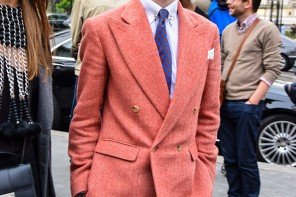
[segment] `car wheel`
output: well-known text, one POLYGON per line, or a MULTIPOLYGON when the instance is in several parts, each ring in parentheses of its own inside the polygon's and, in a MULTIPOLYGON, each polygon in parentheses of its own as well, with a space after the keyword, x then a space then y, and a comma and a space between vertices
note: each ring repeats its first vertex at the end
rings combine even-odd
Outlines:
POLYGON ((54 115, 52 127, 52 129, 56 130, 60 129, 61 123, 61 112, 59 103, 57 98, 54 94, 53 99, 54 115))
POLYGON ((259 130, 260 132, 258 143, 258 155, 260 160, 265 162, 277 164, 282 165, 288 165, 296 167, 296 121, 295 117, 291 115, 278 114, 267 117, 262 120, 262 124, 259 130))
POLYGON ((281 55, 284 60, 284 67, 280 70, 285 71, 287 71, 291 69, 293 66, 290 62, 289 58, 286 56, 286 55, 282 54, 281 55))

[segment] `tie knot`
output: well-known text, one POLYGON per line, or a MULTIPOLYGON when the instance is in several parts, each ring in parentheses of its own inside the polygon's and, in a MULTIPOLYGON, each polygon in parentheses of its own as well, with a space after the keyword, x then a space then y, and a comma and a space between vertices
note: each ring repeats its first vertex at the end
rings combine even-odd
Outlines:
POLYGON ((164 9, 161 9, 158 14, 159 18, 159 21, 164 22, 165 22, 166 18, 168 18, 169 13, 168 10, 164 9))

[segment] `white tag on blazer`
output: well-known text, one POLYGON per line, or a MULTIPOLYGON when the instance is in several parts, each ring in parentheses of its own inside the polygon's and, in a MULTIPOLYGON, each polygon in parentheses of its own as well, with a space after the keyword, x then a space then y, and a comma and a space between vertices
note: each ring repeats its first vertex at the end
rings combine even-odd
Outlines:
POLYGON ((212 48, 212 49, 208 51, 208 59, 209 59, 213 60, 214 58, 214 48, 212 48))

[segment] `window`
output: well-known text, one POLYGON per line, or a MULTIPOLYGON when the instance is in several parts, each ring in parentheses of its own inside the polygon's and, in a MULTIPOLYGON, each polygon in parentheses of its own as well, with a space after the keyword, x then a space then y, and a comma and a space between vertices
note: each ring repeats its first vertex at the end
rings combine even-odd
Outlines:
POLYGON ((70 40, 68 41, 62 45, 57 48, 53 53, 55 56, 66 57, 72 57, 71 54, 71 47, 72 45, 70 40))

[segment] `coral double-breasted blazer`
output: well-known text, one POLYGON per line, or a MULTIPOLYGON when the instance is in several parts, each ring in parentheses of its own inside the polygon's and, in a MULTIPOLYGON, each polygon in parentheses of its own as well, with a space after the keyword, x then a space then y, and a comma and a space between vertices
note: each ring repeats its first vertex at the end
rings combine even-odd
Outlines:
POLYGON ((197 196, 204 197, 211 196, 215 174, 215 165, 217 154, 215 144, 217 132, 219 125, 219 94, 220 72, 219 37, 217 28, 210 22, 194 13, 185 9, 179 4, 178 9, 179 31, 179 41, 177 61, 177 78, 174 96, 170 98, 156 44, 143 7, 139 0, 132 0, 123 6, 86 21, 83 30, 83 37, 80 50, 80 56, 82 60, 82 68, 79 79, 78 92, 78 102, 70 128, 69 154, 71 158, 71 188, 73 196, 81 192, 87 192, 87 197, 110 196, 157 196, 164 197, 183 196, 197 196))

